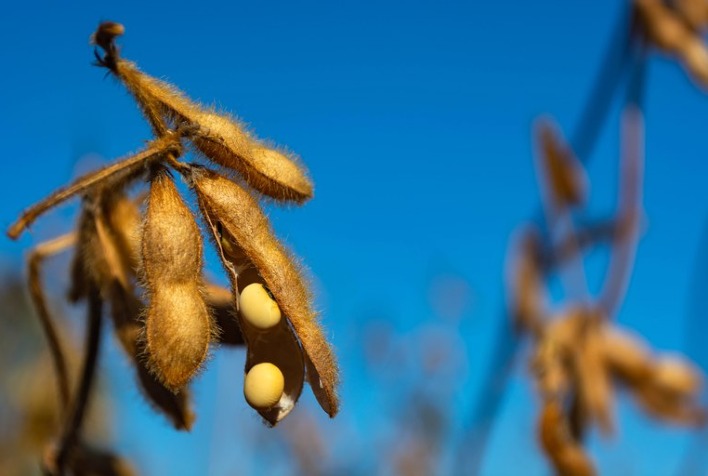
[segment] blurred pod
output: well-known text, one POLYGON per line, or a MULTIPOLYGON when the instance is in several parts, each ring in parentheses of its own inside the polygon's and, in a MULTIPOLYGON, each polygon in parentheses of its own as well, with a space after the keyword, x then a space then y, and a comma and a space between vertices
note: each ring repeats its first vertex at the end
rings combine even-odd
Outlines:
POLYGON ((702 379, 700 374, 693 364, 681 356, 677 355, 666 354, 655 357, 652 379, 655 385, 664 392, 677 398, 691 398, 697 396, 702 384, 702 379))
POLYGON ((515 248, 515 254, 510 263, 507 279, 508 283, 507 288, 510 289, 509 305, 517 325, 523 329, 535 335, 539 335, 543 326, 543 318, 546 306, 546 298, 543 286, 543 272, 540 261, 539 238, 534 230, 529 228, 523 230, 515 248))
POLYGON ((539 121, 536 127, 536 132, 540 158, 538 166, 539 170, 539 177, 543 177, 545 186, 551 203, 556 210, 579 205, 585 202, 587 197, 588 181, 584 169, 567 145, 563 144, 556 126, 549 120, 545 119, 539 121))
POLYGON ((705 5, 697 13, 685 7, 678 12, 684 14, 682 19, 676 11, 660 0, 635 0, 637 15, 649 40, 659 48, 680 58, 694 78, 704 87, 708 86, 708 51, 700 34, 691 23, 705 21, 705 5))
POLYGON ((596 474, 594 466, 579 444, 572 437, 569 431, 567 421, 559 402, 552 399, 545 402, 542 408, 538 425, 539 438, 541 446, 553 465, 558 475, 563 476, 591 476, 596 474))
POLYGON ((636 385, 649 378, 652 372, 652 360, 650 352, 645 343, 640 337, 607 324, 601 330, 601 342, 605 365, 612 374, 629 385, 636 385))
POLYGON ((602 324, 594 318, 598 317, 591 314, 584 314, 587 318, 585 328, 577 345, 575 364, 579 390, 581 409, 592 420, 597 421, 601 429, 607 434, 613 432, 612 401, 613 395, 610 376, 605 365, 603 352, 602 337, 598 329, 602 324))

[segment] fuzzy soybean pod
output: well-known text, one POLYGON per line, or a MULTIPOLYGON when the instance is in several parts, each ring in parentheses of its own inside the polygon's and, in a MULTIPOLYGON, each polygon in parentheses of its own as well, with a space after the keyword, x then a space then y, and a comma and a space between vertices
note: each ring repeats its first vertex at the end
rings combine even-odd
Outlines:
POLYGON ((249 185, 261 193, 276 200, 302 203, 313 197, 313 186, 304 169, 295 157, 264 145, 250 135, 240 123, 227 115, 208 110, 188 98, 174 87, 142 72, 131 62, 118 58, 115 62, 112 72, 121 80, 133 95, 157 133, 165 133, 165 120, 178 124, 196 126, 188 136, 197 151, 216 164, 237 171, 249 185))
POLYGON ((176 392, 183 387, 197 371, 206 357, 213 327, 207 306, 201 292, 202 280, 202 240, 198 226, 191 212, 181 198, 170 175, 164 171, 159 171, 152 178, 146 218, 143 230, 142 252, 145 283, 150 299, 145 319, 146 352, 153 371, 167 387, 176 392))
POLYGON ((236 299, 237 316, 240 327, 247 343, 247 355, 245 368, 244 393, 247 402, 272 425, 283 419, 294 407, 301 393, 305 377, 305 359, 297 337, 287 319, 283 318, 280 308, 268 290, 264 280, 251 261, 246 257, 233 238, 221 227, 216 228, 220 239, 219 248, 223 261, 232 278, 232 285, 236 299))
POLYGON ((335 358, 311 307, 310 296, 304 280, 296 264, 273 234, 268 221, 254 198, 244 189, 232 181, 207 169, 194 167, 189 174, 191 183, 197 194, 201 211, 213 225, 219 222, 222 235, 242 253, 255 269, 299 339, 304 353, 308 381, 320 405, 331 417, 338 412, 338 401, 336 393, 339 378, 335 358))
MULTIPOLYGON (((270 425, 275 425, 293 409, 302 391, 305 375, 304 356, 299 342, 290 324, 283 316, 278 305, 268 291, 264 282, 254 265, 224 228, 218 218, 205 212, 205 216, 224 266, 230 278, 233 292, 227 292, 236 312, 230 317, 239 329, 239 334, 247 348, 244 383, 244 398, 270 425)), ((232 325, 220 323, 222 328, 227 331, 232 325)))
MULTIPOLYGON (((163 385, 154 374, 150 372, 143 357, 144 342, 139 338, 142 327, 139 318, 143 311, 144 305, 136 295, 130 279, 113 279, 109 289, 109 301, 115 330, 125 351, 132 360, 141 392, 151 407, 166 416, 177 430, 189 430, 195 418, 190 408, 189 392, 186 388, 175 394, 163 385)), ((96 226, 104 254, 108 256, 114 255, 119 257, 123 273, 127 276, 133 277, 139 265, 140 251, 140 213, 136 202, 121 194, 106 199, 101 213, 106 216, 96 220, 96 226)))

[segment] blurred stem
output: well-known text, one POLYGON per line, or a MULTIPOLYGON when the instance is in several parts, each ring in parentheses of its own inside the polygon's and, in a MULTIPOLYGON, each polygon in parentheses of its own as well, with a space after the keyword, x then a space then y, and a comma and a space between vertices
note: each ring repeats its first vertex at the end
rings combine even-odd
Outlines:
POLYGON ((633 8, 631 4, 624 7, 607 48, 589 96, 570 142, 571 148, 581 162, 587 162, 597 140, 604 119, 608 112, 615 92, 620 83, 627 64, 627 58, 631 50, 632 44, 631 38, 633 19, 633 8))
POLYGON ((61 476, 65 475, 65 467, 73 449, 77 444, 89 401, 94 379, 100 344, 100 337, 102 321, 102 300, 97 288, 94 283, 89 289, 87 310, 88 316, 88 328, 86 333, 84 362, 78 388, 74 396, 72 408, 67 418, 57 452, 56 463, 56 473, 61 476))
MULTIPOLYGON (((503 397, 511 367, 519 350, 521 339, 509 323, 508 311, 504 308, 500 315, 502 319, 495 337, 495 353, 490 361, 482 389, 465 430, 468 434, 457 457, 459 461, 468 463, 458 467, 466 474, 479 474, 483 461, 484 451, 503 397)), ((627 58, 632 50, 633 16, 633 8, 631 4, 624 6, 605 53, 599 72, 594 81, 592 90, 570 142, 571 148, 581 163, 587 163, 595 145, 603 121, 608 112, 615 92, 620 83, 627 66, 627 58)), ((537 219, 543 220, 543 209, 537 213, 537 219)))
POLYGON ((31 253, 28 260, 28 280, 30 295, 48 343, 49 348, 56 375, 61 408, 59 413, 65 418, 69 403, 69 382, 66 361, 59 334, 47 306, 46 297, 42 288, 41 269, 45 258, 59 253, 75 243, 76 239, 76 233, 70 233, 40 244, 31 253))
POLYGON ((637 249, 642 208, 642 201, 644 162, 644 117, 642 109, 646 71, 646 44, 641 38, 634 59, 634 66, 628 87, 625 110, 622 115, 622 151, 617 224, 618 228, 614 241, 606 278, 598 300, 599 304, 606 316, 610 318, 616 314, 626 294, 634 264, 637 249))

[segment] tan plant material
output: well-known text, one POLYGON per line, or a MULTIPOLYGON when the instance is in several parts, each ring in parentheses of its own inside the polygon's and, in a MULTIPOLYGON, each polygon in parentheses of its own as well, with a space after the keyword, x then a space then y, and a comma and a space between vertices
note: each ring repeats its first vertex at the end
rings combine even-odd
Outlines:
POLYGON ((556 126, 546 119, 538 122, 537 133, 541 161, 539 165, 539 175, 543 176, 546 182, 549 198, 554 207, 560 208, 571 207, 580 205, 586 200, 588 184, 584 169, 568 146, 563 143, 556 126))
POLYGON ((551 399, 545 402, 541 410, 538 427, 540 444, 554 466, 559 476, 591 476, 596 474, 594 466, 580 444, 574 440, 569 430, 566 417, 558 401, 551 399))
POLYGON ((507 278, 507 286, 511 291, 511 301, 509 305, 517 325, 526 331, 534 335, 540 334, 543 323, 543 314, 547 305, 543 285, 543 272, 541 260, 540 239, 536 231, 530 227, 521 231, 516 248, 517 250, 511 261, 507 278))
POLYGON ((252 137, 238 121, 226 115, 205 108, 189 99, 172 85, 149 76, 138 69, 134 64, 115 56, 113 61, 105 64, 134 96, 157 135, 163 134, 166 129, 165 121, 173 122, 176 126, 186 126, 190 132, 187 136, 197 151, 216 164, 237 171, 250 186, 267 196, 278 200, 302 203, 313 196, 313 185, 297 158, 265 145, 252 137))
POLYGON ((606 434, 614 432, 613 403, 616 387, 625 388, 646 411, 663 421, 690 426, 702 425, 706 420, 706 412, 698 403, 702 380, 700 373, 693 365, 681 358, 652 354, 647 345, 638 338, 612 325, 611 320, 624 298, 634 260, 642 215, 643 141, 643 117, 638 108, 629 105, 622 116, 622 154, 618 206, 610 225, 575 225, 575 215, 582 212, 580 205, 584 200, 584 186, 570 151, 564 149, 551 127, 543 122, 539 129, 542 158, 539 167, 540 182, 548 198, 545 236, 535 227, 525 226, 515 243, 508 281, 511 308, 521 330, 530 334, 534 340, 532 369, 542 404, 539 426, 541 446, 559 474, 594 474, 593 466, 582 448, 583 435, 595 424, 606 434), (546 301, 549 276, 568 267, 575 268, 574 276, 584 276, 583 253, 601 242, 608 242, 611 251, 610 262, 598 295, 593 298, 568 292, 561 312, 551 312, 546 301))
MULTIPOLYGON (((272 295, 285 318, 276 328, 291 326, 302 347, 307 368, 307 377, 320 404, 326 412, 332 416, 338 412, 338 402, 335 391, 338 381, 338 372, 334 356, 311 308, 310 297, 304 280, 293 260, 273 234, 267 219, 253 197, 244 189, 232 181, 206 169, 196 167, 185 172, 197 195, 200 208, 211 227, 225 265, 232 278, 234 294, 238 294, 247 285, 260 280, 272 295)), ((250 328, 242 323, 241 328, 248 343, 250 328)), ((284 371, 287 387, 288 373, 284 371)), ((295 355, 289 358, 295 360, 295 355)))
POLYGON ((90 399, 99 352, 104 311, 109 309, 115 333, 136 371, 138 386, 150 404, 170 419, 176 429, 189 429, 194 421, 187 385, 208 357, 210 342, 247 346, 245 375, 267 362, 276 370, 268 375, 282 375, 283 385, 265 385, 257 370, 248 381, 259 391, 246 391, 247 400, 271 425, 276 423, 295 407, 306 374, 323 408, 332 416, 337 412, 336 387, 338 379, 334 358, 312 311, 307 286, 295 264, 274 236, 257 202, 239 186, 213 172, 199 171, 182 161, 185 140, 216 164, 236 171, 247 184, 278 201, 302 202, 312 197, 312 184, 295 158, 268 147, 248 134, 236 121, 192 102, 171 86, 141 73, 135 65, 122 59, 114 40, 126 31, 119 23, 103 22, 91 39, 105 54, 95 53, 97 62, 124 82, 151 124, 155 137, 142 151, 81 177, 25 211, 7 232, 14 240, 41 215, 74 196, 83 199, 76 231, 39 246, 29 259, 30 290, 51 348, 65 419, 55 446, 46 452, 42 468, 49 474, 63 474, 78 458, 109 473, 121 474, 108 460, 84 447, 81 436, 85 410, 90 399), (75 251, 70 273, 69 300, 87 302, 88 327, 82 372, 74 392, 69 389, 63 346, 45 299, 41 281, 41 265, 44 259, 74 245, 75 251), (231 291, 202 282, 202 236, 194 216, 180 195, 169 170, 185 174, 198 193, 200 211, 209 226, 233 285, 231 291), (150 185, 144 218, 140 201, 128 198, 129 187, 150 185), (212 182, 226 185, 226 197, 220 197, 212 182))
POLYGON ((704 0, 675 0, 673 4, 676 11, 683 21, 687 23, 694 31, 699 32, 705 30, 708 23, 708 3, 704 0))
POLYGON ((634 0, 637 16, 643 28, 647 39, 659 48, 681 59, 692 76, 704 87, 708 87, 708 50, 702 38, 700 30, 704 30, 706 23, 706 7, 693 0, 682 2, 678 12, 668 6, 661 0, 634 0))
POLYGON ((143 267, 146 287, 150 301, 145 318, 146 352, 153 371, 166 386, 176 392, 186 385, 207 357, 213 327, 208 308, 201 291, 202 247, 201 234, 192 213, 182 200, 171 178, 166 171, 156 171, 151 184, 142 242, 143 267))

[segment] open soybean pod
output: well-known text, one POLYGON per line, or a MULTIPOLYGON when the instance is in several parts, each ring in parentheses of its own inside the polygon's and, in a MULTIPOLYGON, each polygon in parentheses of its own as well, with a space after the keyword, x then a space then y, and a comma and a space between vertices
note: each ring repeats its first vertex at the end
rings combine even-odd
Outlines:
POLYGON ((264 145, 255 139, 235 120, 226 115, 207 110, 186 97, 172 86, 156 79, 142 72, 132 63, 118 58, 113 71, 133 94, 155 129, 159 129, 162 120, 166 119, 178 125, 196 126, 194 131, 187 136, 199 152, 218 165, 237 171, 251 187, 263 194, 277 200, 301 203, 313 197, 313 186, 305 171, 296 158, 264 145))
POLYGON ((305 375, 305 367, 303 353, 297 338, 287 320, 283 319, 278 305, 265 290, 262 279, 255 268, 231 237, 226 234, 221 223, 214 217, 205 213, 205 217, 213 234, 220 256, 232 282, 234 305, 238 310, 233 317, 238 320, 238 324, 247 349, 247 356, 245 365, 244 394, 247 401, 269 424, 274 425, 284 418, 294 407, 302 391, 305 375))
POLYGON ((191 169, 191 183, 197 193, 200 209, 219 236, 216 242, 232 244, 232 259, 239 261, 239 255, 243 254, 242 263, 250 262, 277 304, 286 320, 292 327, 299 340, 303 350, 308 380, 319 403, 331 417, 339 411, 336 390, 339 378, 335 358, 311 307, 309 292, 299 271, 292 259, 272 233, 269 223, 255 199, 239 185, 209 170, 195 167, 191 169))
POLYGON ((202 295, 202 241, 200 231, 193 215, 181 198, 168 172, 163 169, 155 172, 152 178, 145 223, 142 237, 143 272, 150 301, 145 319, 146 350, 151 367, 163 384, 176 393, 185 386, 206 358, 213 328, 208 308, 202 295))

